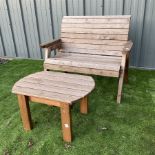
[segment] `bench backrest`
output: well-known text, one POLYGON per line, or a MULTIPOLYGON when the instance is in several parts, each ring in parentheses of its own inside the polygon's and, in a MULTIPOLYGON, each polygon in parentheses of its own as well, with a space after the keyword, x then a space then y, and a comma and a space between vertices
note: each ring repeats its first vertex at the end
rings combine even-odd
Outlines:
POLYGON ((128 39, 128 38, 130 19, 131 16, 127 15, 122 15, 124 16, 64 16, 63 20, 62 21, 61 31, 62 47, 65 52, 82 53, 90 54, 105 55, 122 56, 122 52, 124 44, 125 44, 128 39))

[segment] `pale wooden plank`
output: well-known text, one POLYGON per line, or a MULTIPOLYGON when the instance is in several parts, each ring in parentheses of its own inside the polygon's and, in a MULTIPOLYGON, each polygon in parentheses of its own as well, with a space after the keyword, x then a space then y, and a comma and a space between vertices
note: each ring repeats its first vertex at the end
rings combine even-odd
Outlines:
POLYGON ((91 85, 89 86, 94 85, 94 82, 92 78, 93 77, 80 75, 74 74, 65 73, 59 72, 53 72, 43 71, 45 72, 40 72, 32 74, 26 77, 27 78, 35 77, 36 78, 38 77, 42 79, 48 79, 46 78, 52 79, 56 81, 57 81, 61 82, 59 81, 67 82, 68 84, 72 83, 70 84, 78 84, 82 85, 86 86, 91 85), (63 79, 65 80, 62 80, 63 79), (81 81, 81 84, 80 83, 81 81))
POLYGON ((105 50, 114 51, 112 50, 117 51, 123 51, 124 47, 125 46, 115 46, 103 45, 99 45, 85 44, 81 44, 67 43, 62 43, 62 48, 65 48, 63 49, 67 48, 71 48, 84 49, 90 49, 101 50, 105 50))
POLYGON ((109 35, 119 35, 117 34, 124 35, 128 35, 129 29, 91 29, 77 28, 61 28, 61 32, 66 33, 75 33, 82 34, 80 33, 88 34, 92 33, 90 34, 102 34, 106 35, 104 34, 109 35))
POLYGON ((117 16, 112 15, 110 16, 65 16, 62 18, 70 19, 74 18, 72 19, 76 18, 79 19, 79 18, 81 19, 85 18, 85 19, 89 18, 94 19, 92 18, 97 19, 99 18, 100 19, 106 18, 110 18, 111 19, 112 18, 117 19, 115 18, 122 19, 127 18, 131 18, 131 15, 115 15, 117 16))
MULTIPOLYGON (((58 78, 62 77, 70 79, 70 78, 76 80, 85 80, 91 82, 89 83, 93 82, 93 81, 92 77, 85 75, 85 76, 78 74, 72 74, 60 72, 55 72, 49 71, 51 72, 45 71, 47 72, 39 72, 34 74, 37 75, 43 75, 43 79, 45 75, 48 76, 54 77, 53 76, 58 78)), ((29 77, 28 75, 27 77, 29 77)))
POLYGON ((91 89, 95 84, 85 86, 80 84, 77 85, 76 83, 69 83, 61 81, 56 81, 51 78, 52 79, 41 79, 33 77, 33 78, 30 77, 28 78, 23 79, 23 83, 24 82, 39 83, 38 82, 41 84, 52 86, 60 88, 60 89, 65 87, 68 88, 75 90, 80 90, 87 91, 91 89))
POLYGON ((61 28, 78 28, 93 29, 108 29, 106 28, 113 29, 122 29, 120 28, 125 29, 129 29, 129 23, 124 23, 126 24, 122 23, 124 24, 105 24, 107 23, 103 24, 105 23, 99 24, 95 24, 97 23, 91 24, 82 24, 84 23, 80 24, 78 23, 76 24, 72 23, 74 24, 66 23, 62 23, 61 28))
POLYGON ((35 74, 37 75, 33 74, 28 76, 33 78, 34 77, 40 79, 41 78, 49 80, 52 79, 55 81, 63 81, 67 83, 71 83, 75 84, 73 83, 80 84, 85 86, 89 86, 92 85, 92 81, 87 80, 89 81, 79 79, 78 81, 78 78, 75 82, 75 79, 71 78, 65 78, 62 76, 63 77, 52 76, 52 77, 49 75, 44 76, 39 74, 35 74))
POLYGON ((61 41, 65 43, 71 43, 86 44, 94 44, 98 45, 99 44, 104 45, 119 46, 119 45, 123 46, 128 42, 126 41, 112 40, 101 40, 87 39, 77 39, 73 38, 75 39, 67 38, 62 38, 61 41))
POLYGON ((77 55, 77 53, 81 54, 85 55, 83 54, 88 54, 93 56, 98 55, 105 55, 114 56, 112 55, 117 56, 119 57, 122 56, 122 52, 120 51, 115 51, 101 50, 88 49, 84 49, 70 48, 64 48, 66 49, 62 49, 59 51, 66 53, 76 53, 77 55))
POLYGON ((55 56, 56 57, 54 58, 67 56, 73 58, 74 57, 90 59, 96 59, 98 61, 99 60, 100 61, 104 60, 102 61, 106 61, 107 59, 107 61, 112 60, 120 62, 122 59, 123 58, 113 55, 115 56, 111 56, 107 55, 109 56, 103 55, 92 55, 88 54, 74 53, 62 53, 60 52, 55 56))
POLYGON ((71 95, 79 97, 81 96, 85 96, 89 91, 88 89, 88 91, 80 90, 71 89, 63 87, 59 88, 61 87, 47 85, 43 84, 30 82, 26 81, 21 81, 16 83, 16 87, 21 87, 28 88, 37 89, 36 91, 39 89, 40 90, 53 93, 57 93, 67 95, 71 95))
POLYGON ((100 65, 104 64, 108 64, 108 63, 116 65, 117 64, 119 64, 120 66, 121 62, 121 57, 107 56, 94 55, 84 54, 80 54, 60 53, 62 54, 58 54, 53 58, 49 58, 49 62, 50 61, 54 60, 52 59, 57 60, 65 60, 76 61, 91 62, 89 63, 102 64, 100 65))
POLYGON ((94 34, 89 33, 91 34, 83 34, 69 33, 61 33, 61 37, 64 38, 75 38, 78 39, 78 38, 82 39, 80 38, 85 39, 90 39, 105 40, 128 40, 128 35, 112 35, 114 34, 110 35, 106 35, 94 34))
POLYGON ((12 91, 13 93, 18 94, 24 95, 27 96, 32 96, 37 97, 39 96, 41 98, 50 99, 54 100, 68 103, 72 103, 72 102, 77 100, 80 99, 76 97, 78 96, 73 96, 69 95, 68 97, 68 95, 60 94, 52 92, 53 93, 45 91, 38 89, 39 90, 35 89, 22 87, 14 87, 12 91))
POLYGON ((69 56, 63 55, 65 56, 61 55, 63 56, 57 56, 53 58, 49 58, 49 60, 48 58, 49 62, 53 61, 53 59, 56 60, 63 60, 61 61, 66 60, 71 61, 71 62, 75 61, 79 62, 78 61, 82 62, 86 63, 85 62, 104 65, 108 64, 113 65, 120 65, 121 63, 121 59, 115 59, 114 57, 110 59, 110 58, 105 59, 107 58, 103 56, 98 57, 100 58, 95 57, 91 57, 88 55, 84 56, 82 55, 84 54, 80 54, 83 56, 72 55, 67 55, 69 56))
POLYGON ((84 67, 82 66, 88 67, 89 65, 89 68, 100 69, 106 69, 107 71, 107 67, 110 71, 111 70, 119 69, 121 62, 122 61, 112 60, 102 61, 98 61, 94 59, 88 60, 88 57, 87 59, 83 58, 84 59, 78 58, 73 58, 73 60, 70 56, 69 58, 67 57, 65 58, 51 58, 46 61, 45 62, 45 63, 56 64, 61 64, 59 65, 65 64, 63 65, 77 66, 78 63, 79 65, 79 67, 84 67), (94 66, 93 68, 93 64, 95 64, 94 66), (62 62, 59 62, 60 61, 62 62))
POLYGON ((103 19, 97 18, 84 18, 80 19, 76 18, 78 19, 72 18, 74 19, 68 18, 69 19, 63 18, 62 23, 72 23, 70 24, 75 23, 89 23, 90 24, 94 23, 98 24, 99 22, 99 24, 104 23, 111 23, 115 24, 116 22, 116 24, 121 23, 129 23, 130 19, 126 18, 121 19, 117 18, 118 19, 114 18, 101 18, 103 19))
POLYGON ((61 58, 57 59, 56 58, 54 59, 46 59, 45 63, 47 63, 57 65, 62 65, 76 67, 90 68, 94 69, 98 69, 103 70, 101 69, 106 70, 119 71, 120 65, 118 64, 119 65, 115 64, 110 64, 106 63, 102 64, 100 62, 100 64, 92 62, 85 61, 84 63, 84 61, 76 60, 77 61, 73 60, 74 61, 63 59, 64 58, 60 59, 61 58))
POLYGON ((51 69, 49 70, 61 71, 59 70, 64 71, 76 73, 81 73, 95 75, 106 76, 110 77, 108 76, 113 77, 119 77, 119 72, 117 71, 104 70, 100 70, 88 68, 76 67, 60 65, 56 65, 44 63, 44 68, 51 69))

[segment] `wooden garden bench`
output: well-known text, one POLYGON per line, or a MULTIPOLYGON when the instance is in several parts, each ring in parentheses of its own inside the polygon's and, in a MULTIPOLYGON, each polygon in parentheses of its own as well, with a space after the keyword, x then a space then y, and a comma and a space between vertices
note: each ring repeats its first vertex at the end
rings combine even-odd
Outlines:
POLYGON ((62 21, 61 32, 61 38, 47 43, 41 44, 41 48, 45 48, 45 53, 44 70, 56 70, 70 72, 89 74, 104 76, 115 77, 119 78, 118 86, 117 103, 120 103, 121 100, 123 81, 125 77, 126 82, 128 78, 128 72, 129 56, 133 43, 130 41, 128 41, 128 37, 130 21, 131 16, 127 15, 122 16, 65 16, 62 21), (49 53, 53 50, 57 51, 55 56, 51 58, 49 53))

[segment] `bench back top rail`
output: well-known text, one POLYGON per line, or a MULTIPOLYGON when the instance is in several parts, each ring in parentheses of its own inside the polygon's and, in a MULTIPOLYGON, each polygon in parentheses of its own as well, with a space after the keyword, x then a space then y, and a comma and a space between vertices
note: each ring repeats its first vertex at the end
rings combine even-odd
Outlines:
POLYGON ((61 32, 62 48, 62 52, 80 53, 85 54, 107 55, 120 56, 122 56, 122 53, 124 46, 128 39, 129 28, 130 24, 130 20, 131 16, 129 15, 123 15, 121 16, 64 16, 62 21, 61 32))

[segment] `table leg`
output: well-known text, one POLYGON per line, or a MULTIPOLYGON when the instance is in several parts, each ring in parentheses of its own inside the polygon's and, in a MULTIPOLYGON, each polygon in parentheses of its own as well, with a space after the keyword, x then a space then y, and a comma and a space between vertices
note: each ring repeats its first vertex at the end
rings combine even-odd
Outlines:
POLYGON ((23 95, 17 95, 18 97, 18 101, 20 109, 21 116, 23 124, 24 129, 27 131, 32 129, 32 124, 31 117, 30 113, 29 102, 27 97, 23 95))
POLYGON ((80 112, 84 114, 87 114, 88 112, 88 97, 86 95, 85 97, 81 99, 80 104, 80 112))
POLYGON ((70 105, 67 103, 62 103, 60 108, 61 110, 61 119, 62 127, 63 137, 64 141, 69 142, 73 141, 72 140, 72 133, 71 118, 71 114, 70 105))

